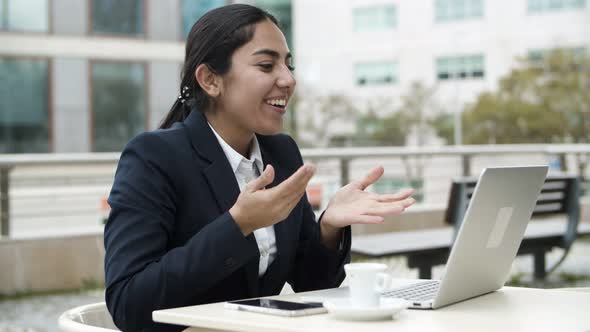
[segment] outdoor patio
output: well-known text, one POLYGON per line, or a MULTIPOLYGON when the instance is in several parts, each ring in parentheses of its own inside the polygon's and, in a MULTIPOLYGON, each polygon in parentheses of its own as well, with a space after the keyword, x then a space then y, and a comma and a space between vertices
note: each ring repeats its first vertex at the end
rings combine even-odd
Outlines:
MULTIPOLYGON (((57 321, 60 314, 66 310, 80 305, 104 301, 104 289, 94 289, 92 290, 85 290, 75 293, 44 295, 32 295, 16 299, 6 299, 0 300, 0 332, 58 332, 57 321)), ((564 263, 551 275, 544 281, 531 281, 532 269, 531 256, 517 257, 513 266, 512 275, 509 281, 512 285, 540 288, 583 287, 590 287, 590 237, 577 240, 564 263)), ((406 268, 405 258, 379 260, 388 264, 393 275, 400 278, 416 278, 418 272, 406 268)), ((561 251, 555 250, 548 257, 549 266, 560 257, 561 251)), ((433 274, 434 278, 440 278, 444 268, 441 266, 434 269, 433 274)), ((287 287, 283 292, 290 292, 287 287)))

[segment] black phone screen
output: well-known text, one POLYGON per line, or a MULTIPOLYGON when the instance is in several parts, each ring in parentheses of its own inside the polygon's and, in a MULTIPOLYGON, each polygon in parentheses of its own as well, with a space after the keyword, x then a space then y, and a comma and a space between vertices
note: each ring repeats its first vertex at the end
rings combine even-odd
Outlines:
POLYGON ((251 299, 247 300, 230 301, 229 303, 244 305, 276 309, 283 310, 293 311, 309 309, 314 308, 321 308, 323 307, 322 303, 300 303, 284 301, 280 300, 268 299, 251 299))

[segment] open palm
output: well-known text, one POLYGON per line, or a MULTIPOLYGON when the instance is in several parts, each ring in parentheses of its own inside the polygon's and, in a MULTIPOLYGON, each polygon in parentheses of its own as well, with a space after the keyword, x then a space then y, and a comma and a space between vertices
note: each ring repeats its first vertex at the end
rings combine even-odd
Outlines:
POLYGON ((375 182, 384 174, 384 168, 380 166, 373 169, 361 180, 354 181, 341 188, 333 197, 330 201, 327 208, 322 217, 322 223, 337 228, 341 228, 353 224, 365 224, 380 223, 384 221, 384 216, 399 214, 416 201, 409 196, 415 191, 412 189, 406 189, 396 193, 390 194, 378 194, 365 191, 367 187, 375 182))

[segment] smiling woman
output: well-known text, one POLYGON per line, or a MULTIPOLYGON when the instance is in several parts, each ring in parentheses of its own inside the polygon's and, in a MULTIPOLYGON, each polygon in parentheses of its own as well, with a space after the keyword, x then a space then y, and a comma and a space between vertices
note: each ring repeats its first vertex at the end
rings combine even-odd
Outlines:
POLYGON ((158 130, 141 134, 130 141, 122 153, 108 201, 111 211, 105 226, 105 248, 106 302, 115 323, 124 331, 181 330, 177 327, 151 322, 152 310, 278 294, 287 282, 298 292, 338 286, 344 278, 343 265, 350 261, 350 225, 357 223, 381 223, 386 215, 400 213, 412 203, 411 190, 381 195, 365 192, 365 188, 379 179, 383 173, 383 167, 375 168, 363 179, 351 183, 337 191, 318 222, 304 192, 315 168, 304 164, 296 144, 288 135, 281 134, 286 107, 295 87, 291 53, 275 18, 259 8, 242 4, 235 4, 211 10, 196 22, 188 36, 179 95, 158 130))

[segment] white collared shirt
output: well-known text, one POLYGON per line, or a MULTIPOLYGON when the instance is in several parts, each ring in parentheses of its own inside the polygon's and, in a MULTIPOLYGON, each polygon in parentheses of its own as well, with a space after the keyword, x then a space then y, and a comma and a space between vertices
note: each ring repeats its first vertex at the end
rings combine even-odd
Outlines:
MULTIPOLYGON (((222 148, 234 172, 240 191, 243 191, 247 183, 255 179, 260 175, 263 168, 263 163, 260 148, 256 136, 253 139, 249 159, 247 159, 231 147, 216 131, 212 126, 208 123, 222 148)), ((269 265, 274 261, 277 252, 275 232, 273 225, 253 231, 257 243, 260 254, 258 275, 261 276, 265 273, 269 265)))

